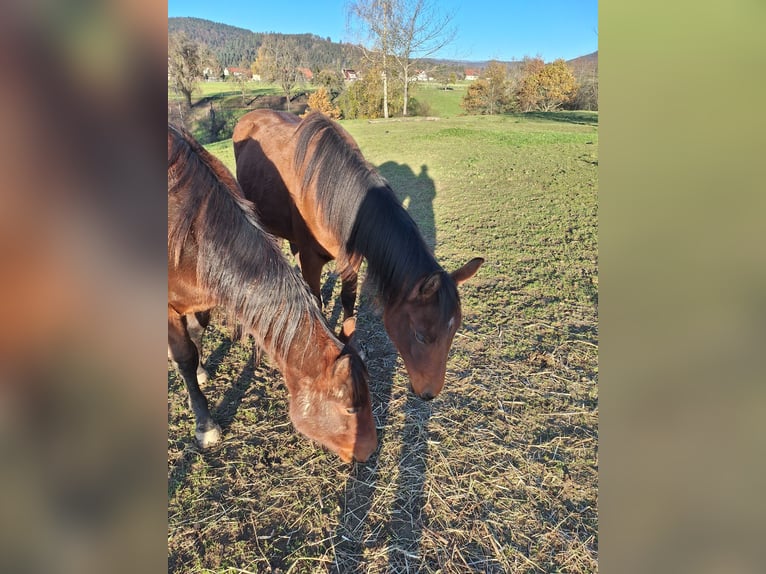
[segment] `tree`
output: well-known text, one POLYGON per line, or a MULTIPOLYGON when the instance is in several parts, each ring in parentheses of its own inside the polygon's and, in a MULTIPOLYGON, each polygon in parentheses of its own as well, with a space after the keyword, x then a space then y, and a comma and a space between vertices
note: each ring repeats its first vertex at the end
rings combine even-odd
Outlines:
POLYGON ((409 85, 414 67, 418 65, 420 59, 433 54, 455 38, 455 29, 451 27, 452 16, 439 13, 431 0, 354 0, 349 6, 349 19, 358 21, 367 33, 368 53, 382 69, 383 89, 383 117, 389 117, 388 106, 390 71, 393 67, 399 72, 403 88, 403 102, 402 115, 407 115, 409 85))
POLYGON ((168 49, 168 72, 171 83, 185 98, 187 106, 191 108, 191 97, 196 88, 198 83, 202 76, 203 60, 201 50, 199 45, 189 40, 183 32, 169 36, 168 49))
POLYGON ((531 111, 535 110, 548 111, 556 110, 573 98, 577 89, 577 83, 573 74, 563 59, 559 59, 549 64, 542 64, 542 60, 536 59, 525 63, 524 73, 517 94, 522 111, 531 111))
POLYGON ((525 112, 534 110, 538 99, 537 80, 537 75, 541 72, 545 65, 541 57, 530 58, 526 56, 522 62, 521 73, 516 91, 516 97, 521 110, 525 112))
POLYGON ((323 85, 308 97, 308 105, 309 111, 318 111, 333 119, 339 119, 341 114, 339 109, 331 103, 328 90, 323 85))
POLYGON ((254 64, 255 69, 265 81, 277 82, 285 93, 287 101, 287 110, 290 111, 290 102, 292 89, 296 86, 302 75, 298 69, 301 65, 302 57, 298 44, 294 38, 281 35, 272 34, 265 37, 262 45, 258 50, 258 56, 254 64))
MULTIPOLYGON (((233 79, 241 95, 242 106, 246 106, 246 92, 248 85, 250 79, 247 74, 240 73, 238 74, 233 74, 233 79)), ((242 69, 249 69, 249 67, 245 67, 247 68, 242 69)))
POLYGON ((393 20, 394 30, 392 36, 392 49, 393 59, 401 75, 404 90, 403 94, 404 102, 402 115, 408 116, 408 100, 409 86, 414 68, 419 64, 420 60, 433 54, 455 39, 456 31, 451 24, 453 17, 449 14, 441 14, 430 0, 395 0, 393 20))
MULTIPOLYGON (((383 113, 383 92, 382 88, 383 78, 380 67, 372 67, 362 71, 360 79, 349 84, 337 101, 340 106, 344 119, 369 118, 380 118, 383 113)), ((390 111, 395 114, 402 110, 402 88, 399 83, 393 82, 389 85, 388 99, 390 111)))
POLYGON ((388 95, 389 63, 392 50, 392 34, 395 27, 394 14, 394 4, 399 0, 352 0, 348 9, 348 19, 359 23, 368 37, 360 42, 365 47, 364 54, 371 67, 380 69, 382 84, 382 97, 383 117, 388 119, 389 115, 388 95))
POLYGON ((580 110, 598 110, 598 68, 597 63, 576 66, 573 70, 577 84, 577 89, 575 94, 571 100, 563 106, 567 109, 580 110))
POLYGON ((465 95, 461 101, 461 106, 470 114, 480 113, 483 114, 487 112, 489 95, 489 82, 485 79, 480 78, 474 81, 469 85, 465 95))
POLYGON ((507 70, 506 66, 496 61, 492 61, 482 74, 481 78, 473 82, 469 87, 461 103, 462 107, 469 113, 493 114, 506 112, 512 109, 513 103, 510 94, 510 83, 507 77, 507 70))
POLYGON ((343 77, 339 71, 331 69, 322 69, 314 76, 314 84, 324 87, 332 97, 337 97, 343 90, 343 77))

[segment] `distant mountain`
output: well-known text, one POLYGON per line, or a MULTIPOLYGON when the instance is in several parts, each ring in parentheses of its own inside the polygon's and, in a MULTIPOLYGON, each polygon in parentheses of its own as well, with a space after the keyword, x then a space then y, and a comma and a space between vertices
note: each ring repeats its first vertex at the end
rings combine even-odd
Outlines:
POLYGON ((598 69, 598 51, 569 60, 567 60, 567 64, 576 72, 596 72, 598 69))
MULTIPOLYGON (((511 68, 519 67, 524 63, 520 60, 505 61, 499 60, 490 60, 474 61, 443 59, 435 59, 431 58, 424 61, 437 65, 460 66, 475 70, 482 70, 488 66, 492 61, 497 61, 511 68)), ((597 69, 598 55, 598 51, 565 61, 574 71, 597 69)))

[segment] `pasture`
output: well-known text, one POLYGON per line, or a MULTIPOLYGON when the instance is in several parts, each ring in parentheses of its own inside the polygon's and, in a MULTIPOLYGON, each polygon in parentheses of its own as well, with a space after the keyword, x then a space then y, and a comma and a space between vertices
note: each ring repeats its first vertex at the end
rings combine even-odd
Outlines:
MULTIPOLYGON (((385 334, 373 294, 365 285, 362 267, 357 327, 371 377, 371 394, 380 446, 369 462, 348 464, 294 432, 287 414, 287 397, 280 373, 248 343, 231 342, 232 327, 216 314, 204 340, 204 356, 212 379, 203 389, 224 432, 222 443, 203 453, 193 442, 193 421, 182 380, 172 369, 168 369, 168 569, 177 572, 372 572, 597 572, 598 392, 597 113, 561 112, 547 114, 467 117, 449 114, 437 121, 341 122, 357 140, 366 158, 380 169, 418 224, 441 265, 449 272, 477 255, 487 260, 476 276, 460 288, 464 321, 453 342, 444 391, 430 403, 409 395, 403 363, 385 334)), ((340 283, 329 264, 322 279, 325 316, 337 332, 340 283)), ((233 151, 229 140, 206 146, 234 171, 233 151)), ((436 116, 442 103, 432 103, 436 116)))

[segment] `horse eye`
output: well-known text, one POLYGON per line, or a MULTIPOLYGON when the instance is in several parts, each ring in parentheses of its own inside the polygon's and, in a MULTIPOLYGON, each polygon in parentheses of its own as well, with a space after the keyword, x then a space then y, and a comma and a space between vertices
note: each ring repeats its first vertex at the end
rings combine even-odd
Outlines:
POLYGON ((359 410, 359 408, 357 407, 353 407, 351 408, 347 408, 346 411, 349 414, 356 414, 359 410))
POLYGON ((414 331, 414 335, 417 341, 422 344, 425 344, 425 339, 423 335, 419 332, 418 331, 414 331))

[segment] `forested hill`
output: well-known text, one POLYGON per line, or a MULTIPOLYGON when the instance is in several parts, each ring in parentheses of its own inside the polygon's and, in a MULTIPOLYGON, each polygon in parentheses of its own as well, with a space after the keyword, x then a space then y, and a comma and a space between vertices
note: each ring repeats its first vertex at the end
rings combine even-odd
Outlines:
MULTIPOLYGON (((207 45, 221 66, 249 67, 256 58, 258 49, 266 36, 271 33, 257 32, 204 19, 188 17, 174 17, 168 19, 168 33, 183 32, 194 42, 207 45)), ((343 68, 359 68, 362 61, 361 49, 357 46, 332 42, 329 38, 322 38, 313 34, 283 34, 275 33, 274 35, 294 38, 298 44, 304 59, 302 65, 316 71, 324 69, 333 69, 339 71, 343 68)), ((597 70, 598 51, 567 61, 576 71, 597 70)), ((433 65, 445 65, 460 69, 467 67, 482 69, 489 65, 487 61, 466 61, 431 59, 425 59, 433 65)), ((518 66, 521 62, 504 62, 510 66, 518 66)))
MULTIPOLYGON (((184 17, 168 18, 168 34, 183 32, 193 41, 207 46, 222 66, 235 66, 248 67, 256 59, 258 49, 267 33, 256 33, 242 28, 198 18, 184 17)), ((359 49, 347 44, 339 44, 312 34, 274 34, 280 36, 287 36, 295 39, 304 55, 305 61, 303 65, 315 71, 327 68, 339 70, 344 67, 357 67, 360 56, 359 49)))

